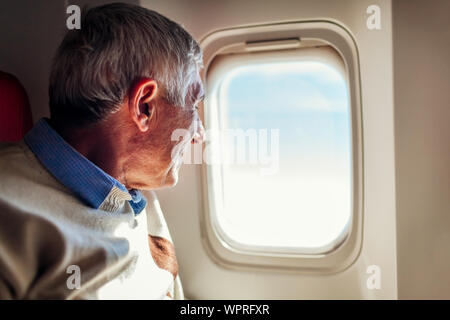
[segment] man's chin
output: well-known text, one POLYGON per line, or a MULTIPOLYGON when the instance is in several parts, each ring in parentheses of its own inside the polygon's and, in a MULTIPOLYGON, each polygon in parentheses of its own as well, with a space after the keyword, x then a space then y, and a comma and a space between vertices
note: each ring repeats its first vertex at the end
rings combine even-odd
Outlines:
POLYGON ((179 172, 179 167, 172 167, 167 171, 165 175, 155 179, 154 177, 152 180, 153 183, 149 184, 151 185, 142 186, 141 185, 139 189, 148 190, 154 190, 168 188, 175 187, 178 182, 179 177, 178 170, 179 172))
POLYGON ((173 175, 171 175, 166 184, 166 187, 173 187, 177 185, 178 181, 178 173, 177 173, 173 175))
POLYGON ((179 177, 178 174, 178 169, 171 169, 161 184, 161 188, 170 188, 176 186, 176 185, 178 182, 179 177))

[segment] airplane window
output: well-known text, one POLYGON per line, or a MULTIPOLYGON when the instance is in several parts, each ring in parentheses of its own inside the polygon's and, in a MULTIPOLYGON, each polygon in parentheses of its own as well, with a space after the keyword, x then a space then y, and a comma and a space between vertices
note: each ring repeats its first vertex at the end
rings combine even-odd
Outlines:
POLYGON ((230 245, 255 251, 310 253, 325 253, 339 245, 348 233, 352 212, 351 130, 348 91, 346 80, 338 70, 322 61, 294 60, 290 61, 252 63, 232 68, 220 79, 216 94, 216 122, 212 121, 209 127, 221 131, 218 145, 213 153, 220 154, 220 164, 215 166, 214 184, 216 206, 214 221, 219 232, 230 245))

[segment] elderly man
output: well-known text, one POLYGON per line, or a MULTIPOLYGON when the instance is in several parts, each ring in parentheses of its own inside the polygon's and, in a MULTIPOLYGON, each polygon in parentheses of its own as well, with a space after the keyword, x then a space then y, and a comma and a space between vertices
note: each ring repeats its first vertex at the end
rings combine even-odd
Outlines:
POLYGON ((156 197, 151 190, 176 185, 183 152, 191 143, 202 143, 203 129, 197 113, 197 105, 204 95, 199 73, 202 57, 198 44, 181 26, 157 13, 134 5, 111 4, 94 8, 82 14, 81 29, 67 32, 54 58, 49 87, 51 119, 41 119, 20 143, 0 147, 0 298, 27 299, 80 299, 105 298, 182 299, 183 295, 174 248, 156 197), (182 129, 189 134, 187 142, 171 141, 175 129, 182 129))

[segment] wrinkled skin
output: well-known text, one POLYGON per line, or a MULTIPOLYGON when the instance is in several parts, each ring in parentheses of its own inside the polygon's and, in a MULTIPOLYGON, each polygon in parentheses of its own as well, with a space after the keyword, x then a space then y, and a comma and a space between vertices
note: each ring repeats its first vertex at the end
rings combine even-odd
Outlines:
POLYGON ((135 172, 139 172, 145 182, 136 180, 131 186, 137 189, 152 189, 176 185, 178 178, 178 172, 182 163, 183 152, 189 147, 190 142, 201 143, 203 133, 203 126, 196 110, 193 106, 186 108, 168 105, 164 101, 160 101, 156 113, 160 109, 156 126, 146 135, 137 137, 132 146, 139 145, 143 146, 141 150, 129 150, 134 156, 130 158, 129 165, 126 172, 131 169, 135 172), (175 141, 172 137, 175 129, 184 129, 188 136, 175 141))
POLYGON ((104 120, 84 128, 67 128, 62 124, 54 123, 52 124, 69 144, 91 161, 126 186, 129 190, 133 189, 148 190, 174 186, 178 180, 178 171, 182 163, 183 153, 190 143, 202 143, 204 130, 196 108, 203 95, 203 86, 198 73, 191 86, 184 107, 171 105, 163 98, 162 91, 153 79, 142 79, 130 90, 130 94, 124 101, 118 111, 110 115, 104 120), (182 129, 188 134, 183 139, 173 140, 172 135, 176 129, 182 129))

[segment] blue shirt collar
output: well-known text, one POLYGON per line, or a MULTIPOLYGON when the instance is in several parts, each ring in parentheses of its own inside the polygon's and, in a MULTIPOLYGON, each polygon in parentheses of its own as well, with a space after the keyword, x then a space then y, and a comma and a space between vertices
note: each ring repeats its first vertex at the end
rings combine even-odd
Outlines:
POLYGON ((111 191, 119 189, 129 202, 135 214, 139 214, 146 206, 146 198, 137 190, 127 190, 124 185, 98 167, 68 144, 48 123, 47 119, 44 118, 40 120, 24 138, 25 142, 46 169, 60 182, 76 194, 77 197, 92 208, 99 209, 106 199, 111 196, 111 191))

